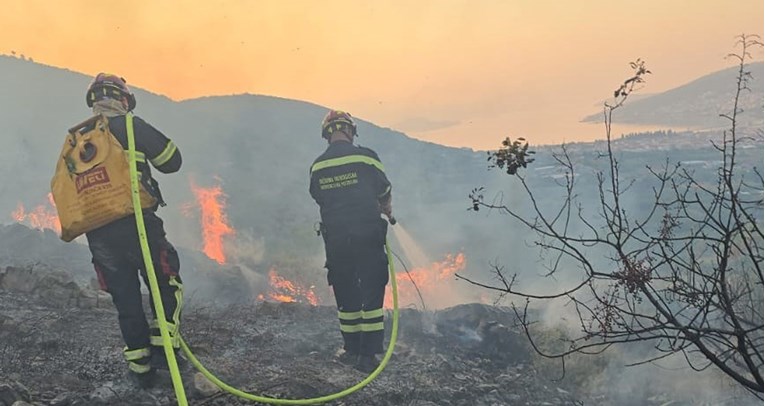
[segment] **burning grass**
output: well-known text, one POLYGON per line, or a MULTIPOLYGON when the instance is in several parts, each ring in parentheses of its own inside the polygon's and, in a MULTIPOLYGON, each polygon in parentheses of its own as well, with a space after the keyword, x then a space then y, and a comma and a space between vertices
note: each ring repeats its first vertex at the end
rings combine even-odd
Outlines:
POLYGON ((61 228, 52 194, 48 192, 47 199, 47 204, 43 203, 36 206, 28 211, 23 204, 19 202, 16 209, 10 215, 16 222, 24 224, 39 230, 50 229, 55 231, 60 234, 61 228))

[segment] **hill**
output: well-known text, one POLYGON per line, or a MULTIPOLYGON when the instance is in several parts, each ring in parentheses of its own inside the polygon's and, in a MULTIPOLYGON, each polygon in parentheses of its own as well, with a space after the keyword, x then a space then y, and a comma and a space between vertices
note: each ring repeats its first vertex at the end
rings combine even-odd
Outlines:
MULTIPOLYGON (((232 265, 243 264, 264 276, 272 268, 293 272, 306 280, 306 285, 324 285, 323 244, 313 231, 319 212, 308 193, 308 167, 326 146, 317 129, 327 108, 310 103, 268 96, 248 95, 215 96, 177 102, 141 89, 134 89, 138 102, 136 113, 170 136, 183 152, 184 166, 179 174, 157 175, 169 206, 160 210, 172 243, 193 252, 203 248, 199 209, 191 186, 221 187, 225 197, 225 213, 236 234, 225 241, 232 265)), ((428 261, 438 262, 450 254, 465 253, 464 274, 489 279, 489 263, 510 264, 508 271, 532 275, 540 273, 540 258, 529 254, 529 245, 535 237, 498 214, 468 211, 470 189, 483 185, 493 200, 528 208, 518 180, 487 169, 486 152, 447 147, 410 138, 404 134, 359 119, 359 143, 377 150, 394 186, 394 211, 400 227, 413 237, 407 248, 421 248, 428 261)), ((0 150, 0 172, 6 176, 0 186, 0 212, 8 223, 20 203, 28 208, 46 204, 50 180, 66 129, 90 115, 83 98, 90 78, 79 73, 0 55, 0 139, 7 147, 0 150)), ((645 176, 645 165, 660 166, 665 160, 707 162, 698 172, 713 177, 717 154, 708 142, 698 142, 715 134, 683 133, 646 134, 621 140, 615 145, 623 161, 622 176, 636 180, 633 209, 642 209, 640 199, 651 186, 651 178, 645 176)), ((596 172, 605 168, 605 161, 597 158, 604 148, 602 142, 572 144, 570 151, 580 173, 581 200, 585 210, 596 206, 596 172)), ((555 147, 537 146, 537 160, 527 171, 529 181, 545 198, 541 203, 544 210, 554 210, 561 192, 553 154, 555 147)), ((762 168, 762 147, 749 149, 738 156, 744 164, 762 168)), ((637 101, 659 98, 678 99, 682 93, 674 92, 637 101)), ((390 238, 396 252, 405 251, 398 238, 390 238)), ((87 252, 81 252, 81 263, 88 263, 87 252)), ((464 300, 455 293, 452 305, 464 300)))
MULTIPOLYGON (((724 70, 708 74, 691 82, 658 94, 637 98, 629 102, 614 115, 614 123, 653 125, 658 127, 685 128, 698 130, 721 129, 729 124, 718 115, 730 113, 732 107, 732 101, 734 97, 736 77, 738 73, 738 67, 732 67, 724 70)), ((747 64, 744 68, 752 73, 748 91, 741 93, 740 106, 743 110, 740 119, 740 127, 763 128, 763 62, 747 64)), ((602 111, 583 118, 583 122, 602 122, 602 111)))
MULTIPOLYGON (((171 239, 181 245, 197 249, 202 246, 197 218, 184 216, 180 207, 194 203, 191 182, 206 188, 220 184, 227 197, 228 219, 239 233, 257 238, 271 236, 265 242, 268 255, 274 247, 293 255, 308 256, 321 254, 321 240, 313 236, 313 224, 318 218, 318 210, 308 193, 308 167, 326 146, 317 129, 327 108, 308 103, 266 96, 240 95, 204 98, 179 102, 135 88, 138 101, 136 114, 148 120, 174 140, 183 153, 184 165, 179 175, 157 176, 169 205, 159 213, 167 220, 171 239)), ((14 147, 0 150, 0 173, 12 174, 0 186, 0 212, 9 214, 21 203, 28 207, 44 203, 53 169, 66 129, 90 114, 84 103, 84 94, 89 78, 81 74, 8 57, 0 57, 0 120, 3 124, 0 141, 14 147)), ((471 151, 449 148, 412 139, 403 134, 376 126, 361 119, 359 125, 359 142, 378 151, 394 184, 394 203, 398 218, 418 229, 440 222, 441 214, 456 215, 455 211, 433 215, 433 208, 464 199, 466 189, 453 186, 470 184, 470 174, 463 169, 472 166, 481 172, 482 154, 471 151)))

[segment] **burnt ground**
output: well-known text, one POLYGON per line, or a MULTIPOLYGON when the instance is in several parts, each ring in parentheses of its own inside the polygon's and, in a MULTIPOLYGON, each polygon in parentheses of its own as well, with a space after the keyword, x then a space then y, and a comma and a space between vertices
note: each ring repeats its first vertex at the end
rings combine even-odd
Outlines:
MULTIPOLYGON (((550 405, 583 404, 573 393, 535 375, 524 342, 503 323, 509 321, 510 313, 483 305, 465 305, 435 314, 428 314, 406 309, 402 311, 399 344, 386 370, 367 387, 330 405, 504 405, 513 404, 550 405)), ((90 308, 50 306, 33 294, 0 290, 0 385, 0 401, 23 399, 34 405, 175 405, 170 379, 164 375, 164 386, 146 391, 134 389, 126 378, 115 311, 107 306, 90 308)), ((250 305, 219 307, 188 306, 184 314, 183 334, 198 357, 223 380, 235 386, 261 395, 294 398, 316 397, 340 391, 363 379, 365 375, 334 360, 335 352, 341 345, 334 308, 288 303, 261 302, 250 305)), ((254 404, 222 393, 204 396, 193 386, 193 371, 184 376, 191 405, 229 405, 254 404)))
MULTIPOLYGON (((560 369, 535 356, 525 337, 521 335, 513 312, 506 308, 476 304, 468 304, 433 312, 402 309, 398 342, 389 366, 369 386, 330 405, 476 406, 511 405, 650 405, 753 405, 762 403, 748 394, 741 395, 721 380, 703 380, 688 371, 661 375, 656 367, 631 376, 619 359, 583 358, 578 364, 569 362, 567 378, 560 382, 560 369)), ((121 353, 123 344, 109 295, 93 290, 93 274, 83 248, 75 244, 62 246, 55 236, 17 226, 0 226, 0 406, 176 405, 170 378, 166 373, 157 389, 136 390, 126 378, 126 366, 121 353)), ((340 391, 364 379, 366 375, 336 361, 335 354, 342 344, 334 307, 289 303, 260 302, 252 300, 250 280, 236 269, 204 273, 204 263, 189 261, 186 284, 192 287, 185 301, 182 334, 202 362, 225 382, 254 394, 283 398, 317 397, 340 391)), ((183 374, 190 405, 254 405, 224 393, 212 393, 195 381, 194 370, 183 374)))

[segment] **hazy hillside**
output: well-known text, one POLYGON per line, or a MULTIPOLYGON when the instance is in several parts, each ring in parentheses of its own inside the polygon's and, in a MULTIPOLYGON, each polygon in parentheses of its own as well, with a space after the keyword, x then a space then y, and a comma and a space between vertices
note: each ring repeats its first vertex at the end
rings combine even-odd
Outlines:
MULTIPOLYGON (((201 237, 190 182, 205 187, 221 185, 227 196, 227 212, 230 221, 244 241, 263 240, 266 258, 312 258, 321 267, 322 243, 312 230, 319 211, 308 194, 308 168, 327 145, 319 134, 319 124, 327 108, 308 103, 265 96, 244 95, 204 98, 178 102, 134 88, 138 101, 136 112, 176 141, 185 157, 181 174, 157 175, 169 206, 160 209, 172 240, 183 247, 200 248, 201 237)), ((0 211, 6 223, 11 221, 10 214, 21 202, 26 208, 45 203, 51 175, 67 128, 90 115, 83 98, 90 77, 77 73, 3 56, 0 60, 0 120, 4 125, 0 137, 7 146, 0 153, 0 172, 11 175, 0 187, 0 211)), ((359 143, 377 150, 394 185, 394 206, 397 217, 436 258, 446 253, 469 248, 453 221, 464 222, 468 190, 486 174, 484 154, 414 140, 400 133, 365 122, 362 117, 359 124, 359 143)), ((497 174, 490 177, 500 181, 501 175, 497 174)))
MULTIPOLYGON (((709 74, 686 84, 659 94, 633 99, 614 115, 614 122, 629 124, 652 125, 679 128, 704 129, 718 129, 729 124, 718 115, 731 112, 738 66, 709 74)), ((746 68, 752 75, 749 85, 750 91, 741 92, 740 107, 744 110, 740 117, 742 127, 761 128, 763 124, 763 62, 747 64, 746 68)), ((585 122, 602 122, 602 111, 583 118, 585 122)))
MULTIPOLYGON (((160 213, 166 222, 171 241, 182 247, 198 250, 201 246, 200 227, 190 182, 205 187, 221 185, 227 197, 227 215, 238 235, 230 241, 253 264, 267 268, 270 263, 300 262, 300 269, 321 281, 323 260, 322 243, 312 230, 319 213, 308 193, 308 168, 326 146, 319 134, 319 124, 327 108, 310 103, 265 96, 245 95, 209 97, 179 102, 134 88, 138 102, 136 112, 176 141, 183 153, 184 166, 179 174, 158 176, 168 205, 160 213)), ((470 189, 484 185, 492 200, 521 206, 523 199, 518 180, 487 169, 486 153, 447 147, 412 139, 401 133, 366 122, 361 118, 358 143, 378 151, 394 187, 394 211, 401 224, 435 261, 447 253, 464 252, 467 259, 466 273, 485 274, 490 262, 508 263, 508 270, 538 274, 538 258, 529 251, 528 241, 533 237, 497 213, 468 212, 470 189)), ((19 202, 29 207, 45 203, 51 175, 67 128, 90 116, 83 99, 89 76, 0 55, 0 138, 6 147, 0 150, 0 172, 5 176, 0 188, 0 215, 7 224, 19 202)), ((634 189, 634 208, 641 209, 640 194, 651 186, 651 179, 644 176, 645 164, 658 166, 666 160, 714 162, 717 158, 713 149, 694 134, 675 134, 671 137, 661 136, 630 137, 619 142, 624 177, 641 179, 634 189)), ((538 147, 537 161, 526 172, 531 183, 539 189, 543 207, 553 209, 561 192, 551 154, 553 147, 538 147)), ((571 150, 581 172, 580 195, 585 208, 593 207, 596 196, 594 172, 606 164, 597 154, 604 147, 597 143, 576 144, 571 150)), ((740 159, 749 166, 762 166, 762 143, 759 147, 742 152, 740 159)), ((653 100, 684 100, 680 90, 640 100, 635 105, 653 100)), ((699 173, 714 174, 713 164, 700 167, 699 173)), ((706 91, 714 93, 731 88, 721 85, 706 91)), ((692 87, 699 89, 710 79, 700 79, 692 87)), ((704 100, 724 100, 724 94, 704 100)))

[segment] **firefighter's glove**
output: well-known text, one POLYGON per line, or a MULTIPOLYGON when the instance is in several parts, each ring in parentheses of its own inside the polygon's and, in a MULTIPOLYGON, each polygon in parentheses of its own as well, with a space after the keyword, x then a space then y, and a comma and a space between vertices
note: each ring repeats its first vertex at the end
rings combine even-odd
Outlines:
POLYGON ((389 199, 385 201, 379 203, 381 213, 390 218, 392 215, 392 204, 391 199, 389 199))

